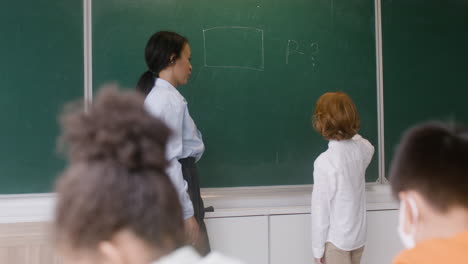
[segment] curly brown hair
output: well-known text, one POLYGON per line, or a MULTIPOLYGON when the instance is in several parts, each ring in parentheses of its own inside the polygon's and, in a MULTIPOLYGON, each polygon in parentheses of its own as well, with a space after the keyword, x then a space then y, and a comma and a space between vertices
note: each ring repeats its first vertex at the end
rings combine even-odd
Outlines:
POLYGON ((355 105, 350 97, 345 92, 329 92, 322 95, 317 101, 313 119, 314 128, 325 138, 329 140, 345 140, 350 139, 355 135, 356 135, 360 127, 360 119, 355 105))
POLYGON ((166 125, 146 112, 143 105, 144 97, 137 92, 120 92, 114 87, 107 87, 101 90, 86 113, 82 107, 68 106, 61 118, 62 134, 59 140, 61 149, 69 159, 69 164, 58 180, 56 186, 58 200, 55 214, 54 231, 55 242, 60 246, 75 249, 96 249, 99 242, 109 240, 120 230, 129 230, 152 247, 171 250, 184 244, 184 232, 182 211, 175 189, 165 171, 168 163, 165 157, 165 148, 170 132, 166 125))

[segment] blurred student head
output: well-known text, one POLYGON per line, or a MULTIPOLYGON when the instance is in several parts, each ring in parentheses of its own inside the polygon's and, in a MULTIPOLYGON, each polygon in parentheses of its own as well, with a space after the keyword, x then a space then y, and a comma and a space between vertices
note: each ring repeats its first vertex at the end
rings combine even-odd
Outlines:
POLYGON ((434 238, 443 238, 450 237, 468 228, 468 130, 460 126, 437 122, 431 122, 418 125, 408 130, 404 135, 397 149, 390 170, 390 180, 393 192, 400 201, 400 221, 399 232, 405 246, 410 248, 422 241, 434 238))
POLYGON ((57 248, 65 263, 108 263, 135 264, 148 263, 182 246, 185 240, 182 213, 176 192, 165 171, 167 164, 165 157, 165 148, 170 132, 166 125, 146 112, 143 106, 144 96, 137 92, 119 92, 116 88, 108 87, 101 90, 86 113, 81 107, 68 107, 61 117, 62 133, 60 138, 61 146, 68 159, 68 164, 56 183, 57 203, 53 228, 57 248))

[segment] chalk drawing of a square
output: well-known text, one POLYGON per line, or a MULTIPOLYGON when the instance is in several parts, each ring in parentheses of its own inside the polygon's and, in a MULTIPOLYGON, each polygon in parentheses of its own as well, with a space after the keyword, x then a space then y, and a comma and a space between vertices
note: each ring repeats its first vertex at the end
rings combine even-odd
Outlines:
POLYGON ((245 27, 214 27, 214 28, 203 29, 204 51, 204 64, 206 67, 227 68, 242 68, 263 71, 264 67, 264 35, 263 30, 255 28, 245 27))

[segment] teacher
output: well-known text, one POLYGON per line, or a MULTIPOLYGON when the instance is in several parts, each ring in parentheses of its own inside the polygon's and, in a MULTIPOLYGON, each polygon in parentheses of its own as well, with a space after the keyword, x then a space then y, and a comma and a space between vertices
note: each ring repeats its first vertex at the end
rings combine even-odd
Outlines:
POLYGON ((176 88, 187 83, 192 71, 190 46, 186 38, 174 32, 160 31, 151 36, 145 48, 145 59, 148 69, 140 78, 137 84, 137 90, 146 95, 145 104, 146 109, 153 115, 163 120, 172 129, 172 135, 167 145, 166 156, 169 162, 167 173, 175 186, 182 206, 186 232, 190 243, 196 248, 201 255, 207 255, 210 251, 210 246, 204 221, 204 207, 200 192, 199 179, 195 164, 201 157, 205 149, 202 137, 188 111, 187 102, 176 88))

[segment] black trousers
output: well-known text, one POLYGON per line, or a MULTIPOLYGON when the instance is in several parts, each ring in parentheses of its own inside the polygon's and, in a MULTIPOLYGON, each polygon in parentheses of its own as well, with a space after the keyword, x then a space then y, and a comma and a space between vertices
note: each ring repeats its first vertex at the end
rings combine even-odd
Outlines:
POLYGON ((195 158, 191 157, 179 160, 182 166, 182 171, 184 180, 188 183, 188 192, 190 196, 193 206, 194 210, 194 216, 198 223, 200 231, 199 239, 195 242, 194 248, 198 251, 200 255, 205 256, 211 251, 209 240, 206 227, 204 220, 205 212, 204 204, 201 196, 200 189, 200 182, 195 163, 195 158))

